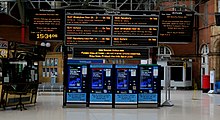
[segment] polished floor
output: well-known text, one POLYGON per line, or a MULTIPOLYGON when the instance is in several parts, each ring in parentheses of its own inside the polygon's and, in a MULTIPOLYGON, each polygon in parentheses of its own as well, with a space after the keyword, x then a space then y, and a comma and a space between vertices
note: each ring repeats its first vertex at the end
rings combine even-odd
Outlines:
MULTIPOLYGON (((37 104, 34 106, 25 106, 29 110, 22 111, 9 109, 5 110, 0 110, 0 120, 220 120, 220 94, 211 94, 203 93, 200 91, 192 92, 194 91, 186 91, 173 90, 171 93, 171 100, 174 106, 170 107, 162 107, 154 109, 100 109, 78 108, 62 108, 62 95, 58 95, 54 93, 50 94, 38 94, 37 104)), ((162 101, 164 101, 164 94, 162 94, 162 101)))

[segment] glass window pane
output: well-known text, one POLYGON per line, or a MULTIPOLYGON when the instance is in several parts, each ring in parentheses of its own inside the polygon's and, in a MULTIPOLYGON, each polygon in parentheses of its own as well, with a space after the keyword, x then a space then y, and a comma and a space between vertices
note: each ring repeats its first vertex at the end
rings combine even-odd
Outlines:
POLYGON ((160 47, 160 54, 164 54, 164 47, 160 47))
POLYGON ((166 48, 166 54, 169 54, 170 56, 170 52, 168 48, 166 48))

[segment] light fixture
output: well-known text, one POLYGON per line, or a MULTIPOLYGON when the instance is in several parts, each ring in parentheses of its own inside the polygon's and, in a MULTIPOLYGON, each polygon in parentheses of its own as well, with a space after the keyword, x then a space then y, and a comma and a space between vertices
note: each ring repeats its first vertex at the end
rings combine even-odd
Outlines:
POLYGON ((52 45, 48 42, 41 42, 41 44, 40 45, 44 47, 50 47, 52 45))
POLYGON ((50 42, 46 43, 46 45, 44 46, 49 47, 52 45, 49 43, 50 42))
POLYGON ((45 46, 46 45, 44 41, 43 43, 42 41, 41 46, 45 46))

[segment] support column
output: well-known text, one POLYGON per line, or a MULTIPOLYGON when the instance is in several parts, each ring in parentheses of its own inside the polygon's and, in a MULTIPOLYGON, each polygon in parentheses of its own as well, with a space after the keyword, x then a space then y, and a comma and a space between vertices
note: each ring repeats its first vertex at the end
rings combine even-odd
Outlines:
POLYGON ((21 20, 21 42, 24 43, 25 41, 25 30, 26 32, 25 27, 25 19, 24 6, 24 1, 22 0, 17 0, 18 7, 21 20))

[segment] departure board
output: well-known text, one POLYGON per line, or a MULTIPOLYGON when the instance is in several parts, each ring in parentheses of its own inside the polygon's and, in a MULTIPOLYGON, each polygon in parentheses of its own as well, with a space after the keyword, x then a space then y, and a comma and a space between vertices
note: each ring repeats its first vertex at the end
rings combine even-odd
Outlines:
MULTIPOLYGON (((66 14, 65 19, 66 17, 65 32, 65 45, 70 46, 95 46, 99 45, 110 46, 111 44, 111 21, 112 19, 110 15, 103 14, 94 14, 94 12, 90 11, 87 12, 87 14, 85 14, 85 11, 81 10, 83 11, 66 10, 66 14)), ((96 12, 99 13, 99 11, 96 12)), ((100 12, 102 13, 104 11, 100 12)))
POLYGON ((88 36, 95 35, 99 35, 97 36, 104 35, 109 35, 110 37, 111 33, 111 27, 103 26, 72 26, 66 25, 66 36, 71 35, 90 35, 88 36))
POLYGON ((142 16, 134 15, 127 16, 123 15, 115 15, 113 19, 114 19, 113 24, 116 25, 145 25, 158 26, 158 20, 159 20, 158 16, 154 15, 147 15, 149 16, 140 15, 142 16))
POLYGON ((105 15, 100 15, 102 16, 96 15, 66 15, 66 24, 94 24, 107 25, 111 25, 111 16, 105 15))
POLYGON ((192 42, 193 25, 194 21, 194 14, 193 12, 171 11, 161 11, 160 14, 160 20, 159 27, 160 25, 159 36, 159 42, 176 42, 174 43, 183 42, 192 42))
POLYGON ((63 40, 64 38, 64 11, 62 10, 46 10, 35 9, 28 11, 29 13, 29 39, 32 40, 36 41, 51 40, 63 40))
POLYGON ((69 46, 76 45, 89 45, 94 44, 102 46, 100 45, 106 45, 106 46, 110 45, 111 41, 111 38, 109 37, 88 37, 80 36, 78 37, 74 36, 76 37, 70 36, 66 36, 66 45, 71 45, 69 46))
POLYGON ((113 18, 113 34, 112 45, 115 46, 130 46, 134 47, 141 46, 157 46, 158 40, 159 21, 159 17, 158 12, 155 16, 155 12, 152 12, 152 14, 148 14, 151 13, 149 11, 147 15, 146 14, 138 15, 123 15, 125 14, 118 15, 114 15, 113 18))
POLYGON ((110 13, 99 11, 96 13, 94 11, 78 10, 66 10, 65 21, 65 45, 78 47, 85 46, 102 46, 111 47, 109 46, 116 47, 140 47, 153 46, 157 46, 158 42, 159 20, 159 12, 139 11, 135 16, 133 11, 125 11, 114 13, 110 13))
POLYGON ((114 59, 147 59, 148 57, 148 49, 135 49, 119 48, 88 48, 90 49, 82 48, 74 48, 73 57, 76 58, 97 58, 114 59))

